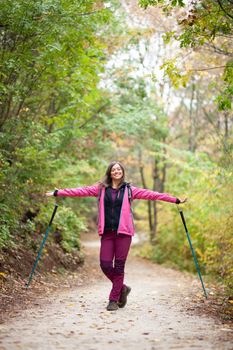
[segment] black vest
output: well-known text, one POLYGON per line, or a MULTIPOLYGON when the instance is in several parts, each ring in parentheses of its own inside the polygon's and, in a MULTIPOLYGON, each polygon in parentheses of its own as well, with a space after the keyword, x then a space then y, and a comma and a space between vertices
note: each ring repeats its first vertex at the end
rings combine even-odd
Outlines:
POLYGON ((120 217, 121 210, 126 183, 123 183, 119 189, 117 191, 116 197, 115 201, 112 200, 111 189, 110 187, 107 187, 105 191, 104 203, 105 217, 105 230, 117 230, 118 228, 120 217))

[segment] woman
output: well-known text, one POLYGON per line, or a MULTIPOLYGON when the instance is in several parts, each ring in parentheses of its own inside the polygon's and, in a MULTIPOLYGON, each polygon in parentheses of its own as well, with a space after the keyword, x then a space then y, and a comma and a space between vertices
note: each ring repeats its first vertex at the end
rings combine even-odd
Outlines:
POLYGON ((131 290, 130 287, 124 284, 124 269, 132 238, 134 234, 134 227, 131 209, 131 200, 137 199, 154 200, 160 200, 178 204, 186 202, 187 199, 182 200, 165 193, 160 193, 149 190, 136 187, 125 182, 125 171, 123 165, 119 162, 113 161, 108 167, 103 181, 96 185, 83 187, 58 190, 46 193, 47 196, 87 197, 90 196, 99 198, 98 232, 101 238, 100 257, 100 266, 104 274, 109 278, 112 283, 112 288, 109 297, 109 302, 107 306, 108 311, 116 310, 125 306, 127 302, 127 297, 131 290))

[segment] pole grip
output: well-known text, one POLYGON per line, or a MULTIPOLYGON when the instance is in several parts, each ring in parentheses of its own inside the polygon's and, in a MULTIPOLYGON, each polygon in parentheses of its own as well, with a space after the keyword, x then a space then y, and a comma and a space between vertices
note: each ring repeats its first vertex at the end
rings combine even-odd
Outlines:
POLYGON ((188 231, 184 217, 183 212, 181 209, 180 214, 181 218, 184 226, 185 228, 186 233, 188 231))
POLYGON ((58 206, 56 203, 53 211, 52 216, 49 223, 49 226, 51 226, 56 213, 58 206))

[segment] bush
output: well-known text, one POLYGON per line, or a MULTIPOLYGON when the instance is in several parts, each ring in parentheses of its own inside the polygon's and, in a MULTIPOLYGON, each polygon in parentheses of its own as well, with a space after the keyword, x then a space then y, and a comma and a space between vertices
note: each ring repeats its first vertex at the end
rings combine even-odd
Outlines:
MULTIPOLYGON (((64 251, 69 253, 75 250, 80 250, 80 233, 87 230, 84 219, 79 217, 73 212, 71 208, 63 206, 59 206, 52 226, 52 232, 59 235, 59 244, 63 247, 64 251)), ((40 214, 36 217, 36 221, 45 231, 48 224, 53 210, 51 205, 42 207, 40 214)))

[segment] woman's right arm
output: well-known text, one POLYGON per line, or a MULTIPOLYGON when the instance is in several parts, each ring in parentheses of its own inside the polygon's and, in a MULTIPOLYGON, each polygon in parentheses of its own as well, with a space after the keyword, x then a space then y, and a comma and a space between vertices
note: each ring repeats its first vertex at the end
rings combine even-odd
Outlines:
POLYGON ((91 186, 87 186, 76 188, 71 188, 61 189, 57 190, 57 189, 53 192, 46 192, 46 196, 50 196, 69 197, 98 197, 99 190, 99 186, 98 185, 95 185, 91 186))

